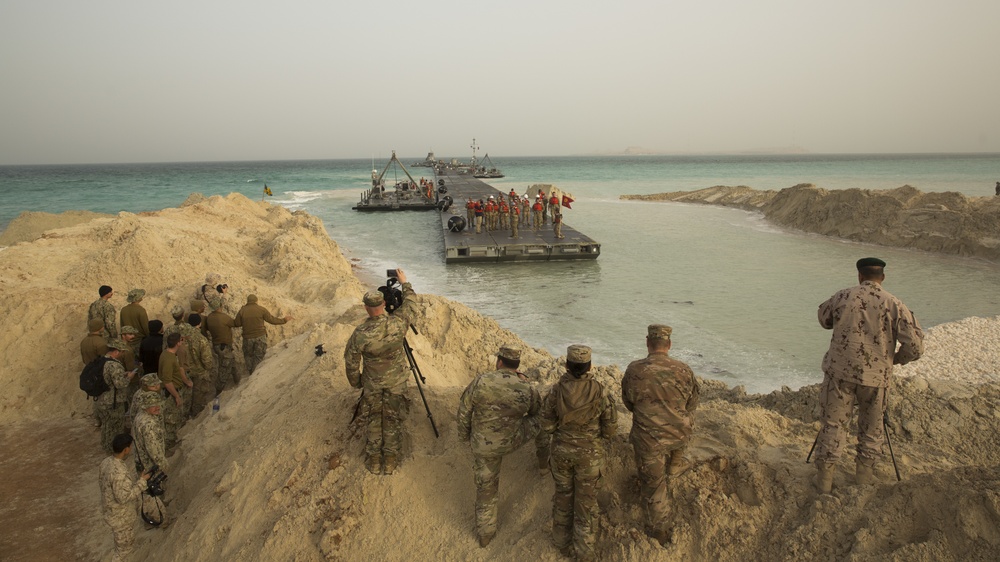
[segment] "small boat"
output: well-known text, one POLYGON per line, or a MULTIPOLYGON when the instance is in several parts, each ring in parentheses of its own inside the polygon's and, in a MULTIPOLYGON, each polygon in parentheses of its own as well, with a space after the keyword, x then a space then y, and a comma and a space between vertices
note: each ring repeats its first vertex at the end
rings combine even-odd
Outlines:
POLYGON ((506 176, 497 168, 490 158, 488 154, 486 154, 480 164, 475 169, 472 177, 479 178, 502 178, 506 176))

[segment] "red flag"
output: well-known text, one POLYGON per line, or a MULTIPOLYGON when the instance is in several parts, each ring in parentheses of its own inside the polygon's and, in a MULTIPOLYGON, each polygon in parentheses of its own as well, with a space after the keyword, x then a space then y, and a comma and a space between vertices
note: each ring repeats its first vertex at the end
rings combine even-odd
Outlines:
POLYGON ((570 208, 571 210, 571 204, 575 200, 569 196, 570 195, 564 193, 562 197, 562 201, 561 203, 563 207, 570 208))

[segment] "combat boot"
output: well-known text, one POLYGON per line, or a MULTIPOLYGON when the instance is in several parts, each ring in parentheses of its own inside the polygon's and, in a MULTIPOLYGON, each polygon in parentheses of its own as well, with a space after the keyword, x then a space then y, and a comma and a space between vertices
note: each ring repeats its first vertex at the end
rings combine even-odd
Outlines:
POLYGON ((391 475, 397 467, 397 459, 396 455, 392 454, 388 454, 384 456, 383 463, 383 474, 387 475, 391 475))
POLYGON ((381 455, 377 454, 370 454, 366 456, 365 465, 367 470, 373 474, 382 474, 382 459, 381 455))
POLYGON ((856 463, 856 484, 861 485, 867 485, 872 483, 874 479, 874 466, 863 464, 859 459, 856 463))
POLYGON ((684 450, 674 450, 671 454, 670 462, 668 468, 668 473, 670 477, 675 477, 685 472, 691 466, 690 462, 683 456, 684 450))
POLYGON ((823 494, 827 494, 831 493, 834 474, 834 465, 831 463, 817 463, 817 478, 816 482, 819 493, 823 494))
POLYGON ((481 548, 484 548, 488 546, 495 535, 494 533, 488 533, 484 534, 479 534, 479 543, 481 548))
POLYGON ((539 476, 546 476, 550 473, 549 460, 548 458, 544 459, 539 459, 538 464, 539 476))

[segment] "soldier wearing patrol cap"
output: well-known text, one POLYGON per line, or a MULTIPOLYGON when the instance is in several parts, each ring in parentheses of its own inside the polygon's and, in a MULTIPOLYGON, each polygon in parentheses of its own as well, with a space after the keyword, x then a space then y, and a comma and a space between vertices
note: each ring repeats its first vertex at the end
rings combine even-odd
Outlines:
POLYGON ((613 399, 606 387, 591 376, 591 349, 583 345, 572 345, 567 348, 566 363, 567 371, 553 387, 544 400, 541 412, 541 430, 552 434, 551 469, 555 485, 553 500, 553 543, 566 556, 574 555, 579 560, 595 560, 594 539, 597 515, 597 490, 605 458, 605 447, 602 441, 613 437, 616 433, 617 415, 613 399))
POLYGON ((363 300, 368 318, 355 329, 345 348, 344 356, 346 375, 351 387, 363 389, 363 411, 366 417, 367 433, 365 466, 372 474, 392 474, 397 467, 402 441, 402 422, 407 405, 406 393, 409 370, 404 348, 404 339, 415 312, 414 292, 402 269, 397 269, 397 279, 401 283, 403 303, 391 316, 385 312, 385 303, 382 293, 374 290, 365 294, 363 300))
POLYGON ((646 533, 663 544, 669 540, 669 532, 665 527, 668 508, 667 476, 673 477, 682 473, 689 466, 683 455, 692 433, 695 412, 699 399, 699 386, 689 365, 668 356, 672 343, 672 327, 655 324, 648 326, 646 339, 647 357, 629 364, 622 380, 621 391, 624 406, 634 414, 630 437, 634 450, 641 488, 640 495, 646 514, 646 533))
POLYGON ((821 426, 816 442, 817 487, 821 494, 832 491, 835 464, 840 457, 847 426, 853 416, 854 404, 858 406, 858 444, 855 470, 857 484, 869 484, 874 476, 874 468, 882 452, 885 400, 893 366, 919 359, 923 352, 923 332, 912 312, 897 298, 883 288, 885 262, 877 258, 864 258, 857 261, 858 285, 839 291, 818 307, 818 321, 823 328, 833 330, 829 348, 823 359, 824 380, 820 388, 821 426))
POLYGON ((504 346, 499 349, 493 370, 477 375, 462 394, 458 411, 458 433, 460 439, 471 443, 474 460, 474 477, 477 491, 475 511, 477 532, 481 548, 487 546, 496 533, 499 476, 502 458, 539 434, 538 415, 541 400, 538 392, 517 371, 520 361, 520 350, 510 346, 504 346))
POLYGON ((113 339, 108 344, 108 352, 104 355, 110 359, 104 363, 103 378, 109 389, 101 394, 97 399, 97 411, 101 424, 101 439, 102 445, 106 452, 112 452, 112 443, 116 435, 123 433, 125 429, 125 418, 128 401, 126 390, 130 382, 136 375, 136 370, 126 371, 124 366, 120 361, 121 354, 129 349, 127 344, 119 339, 113 339))
POLYGON ((166 455, 164 422, 162 418, 163 401, 159 393, 139 391, 134 400, 136 407, 139 411, 134 420, 132 432, 135 442, 137 472, 141 473, 151 468, 155 464, 159 465, 160 470, 166 471, 168 467, 166 455))

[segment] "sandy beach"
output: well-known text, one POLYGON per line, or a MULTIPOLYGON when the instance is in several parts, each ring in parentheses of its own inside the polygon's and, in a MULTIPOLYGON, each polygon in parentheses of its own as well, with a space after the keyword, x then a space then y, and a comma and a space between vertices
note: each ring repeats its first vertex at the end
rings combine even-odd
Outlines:
MULTIPOLYGON (((543 388, 559 378, 561 361, 468 307, 414 287, 420 309, 409 341, 426 380, 426 396, 441 437, 436 438, 412 381, 401 468, 392 476, 369 475, 362 463, 363 427, 349 422, 357 395, 344 378, 343 345, 365 315, 360 298, 367 287, 317 218, 236 194, 208 199, 193 194, 181 207, 147 213, 110 216, 30 214, 14 221, 0 239, 10 245, 0 252, 0 381, 7 390, 0 398, 1 492, 0 558, 7 560, 106 560, 112 548, 111 532, 101 520, 97 476, 101 439, 90 418, 91 405, 77 386, 87 309, 103 283, 115 287, 119 311, 129 288, 143 288, 149 318, 168 319, 171 306, 186 303, 208 272, 219 272, 237 295, 255 294, 275 316, 292 315, 295 321, 269 328, 269 354, 252 377, 222 395, 220 413, 205 412, 182 428, 166 490, 173 522, 166 529, 143 529, 137 521, 137 560, 504 560, 564 561, 550 541, 552 480, 538 475, 530 446, 506 457, 501 475, 498 535, 486 549, 480 549, 474 533, 472 454, 456 436, 455 415, 460 394, 475 374, 489 368, 500 344, 522 347, 522 370, 543 388)), ((704 392, 689 453, 695 465, 671 484, 673 540, 665 549, 644 535, 632 450, 627 438, 632 416, 620 405, 618 434, 609 442, 596 547, 600 561, 678 560, 994 560, 1000 557, 1000 318, 971 318, 927 329, 926 354, 920 361, 897 369, 889 400, 890 435, 902 481, 897 483, 887 450, 872 486, 854 486, 852 454, 840 461, 832 495, 818 496, 813 487, 814 467, 804 462, 817 430, 817 385, 753 396, 699 374, 704 392)), ((597 365, 595 375, 619 395, 622 371, 615 365, 597 365)))

